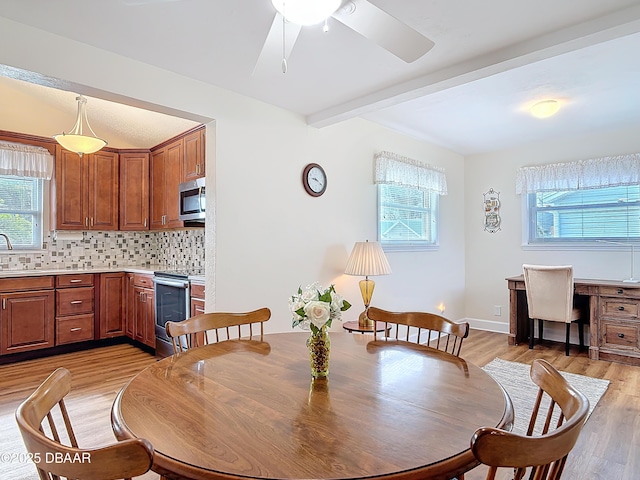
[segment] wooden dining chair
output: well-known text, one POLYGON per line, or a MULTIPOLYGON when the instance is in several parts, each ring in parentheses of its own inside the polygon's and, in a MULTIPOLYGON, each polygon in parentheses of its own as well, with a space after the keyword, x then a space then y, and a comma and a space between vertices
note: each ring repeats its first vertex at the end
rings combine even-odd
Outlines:
POLYGON ((574 307, 574 291, 573 270, 572 266, 548 266, 523 264, 523 271, 528 308, 529 324, 529 348, 532 349, 534 344, 534 320, 538 319, 538 332, 539 342, 542 342, 543 334, 543 321, 561 322, 565 324, 565 355, 569 355, 570 326, 572 322, 578 321, 580 350, 584 348, 584 327, 581 321, 581 309, 574 307))
MULTIPOLYGON (((368 307, 367 316, 372 320, 385 323, 385 333, 390 326, 395 325, 395 332, 385 336, 385 339, 403 340, 418 343, 427 343, 432 347, 459 356, 463 340, 469 336, 469 326, 468 322, 458 323, 454 322, 440 315, 424 312, 392 312, 373 307, 368 307), (432 333, 437 335, 435 339, 431 339, 432 333)), ((377 333, 374 328, 374 336, 377 340, 377 333)))
POLYGON ((180 322, 166 322, 166 331, 172 342, 174 353, 179 353, 189 349, 215 342, 236 338, 245 337, 252 339, 256 337, 262 338, 264 334, 264 323, 270 319, 271 311, 267 308, 262 308, 254 311, 233 313, 225 312, 202 313, 189 318, 180 322), (259 329, 259 334, 253 331, 259 329))
POLYGON ((19 406, 16 412, 16 420, 30 458, 34 461, 40 480, 58 480, 62 478, 82 480, 106 480, 127 479, 144 474, 152 467, 153 449, 150 443, 143 439, 128 440, 93 449, 83 449, 79 448, 64 401, 65 396, 70 392, 71 382, 71 373, 63 368, 58 368, 23 402, 19 406), (49 433, 45 434, 45 426, 49 433))
POLYGON ((493 428, 482 428, 476 431, 471 440, 471 450, 478 460, 489 467, 486 480, 494 480, 499 468, 513 468, 513 480, 521 480, 529 470, 529 478, 535 480, 557 480, 561 477, 568 455, 576 443, 589 411, 589 401, 583 394, 570 385, 554 367, 545 360, 538 359, 533 362, 530 373, 531 379, 539 388, 526 435, 521 435, 493 428), (541 415, 541 406, 545 404, 546 400, 550 401, 547 413, 541 415), (539 434, 535 429, 536 424, 540 430, 539 434))

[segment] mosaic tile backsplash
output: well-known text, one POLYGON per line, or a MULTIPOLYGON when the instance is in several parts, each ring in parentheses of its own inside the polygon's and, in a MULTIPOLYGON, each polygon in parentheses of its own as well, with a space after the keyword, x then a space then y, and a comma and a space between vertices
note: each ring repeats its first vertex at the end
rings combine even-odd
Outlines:
POLYGON ((0 254, 0 270, 31 270, 101 268, 108 267, 157 265, 173 269, 192 268, 204 268, 205 236, 204 229, 190 230, 143 232, 61 232, 58 236, 51 232, 45 237, 42 251, 21 253, 18 249, 9 253, 3 250, 0 254))

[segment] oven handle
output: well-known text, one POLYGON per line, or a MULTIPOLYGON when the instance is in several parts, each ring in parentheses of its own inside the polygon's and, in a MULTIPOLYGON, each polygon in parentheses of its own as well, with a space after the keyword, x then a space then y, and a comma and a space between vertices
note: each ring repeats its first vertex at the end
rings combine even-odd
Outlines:
POLYGON ((173 280, 164 278, 154 277, 152 281, 156 284, 186 289, 189 288, 189 283, 188 281, 178 280, 173 280))

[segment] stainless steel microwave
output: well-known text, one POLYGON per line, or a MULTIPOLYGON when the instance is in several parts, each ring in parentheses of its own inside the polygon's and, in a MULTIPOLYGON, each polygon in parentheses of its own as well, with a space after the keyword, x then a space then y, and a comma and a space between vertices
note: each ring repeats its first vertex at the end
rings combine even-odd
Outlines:
POLYGON ((205 190, 205 177, 179 184, 179 220, 188 221, 205 222, 206 197, 205 190))

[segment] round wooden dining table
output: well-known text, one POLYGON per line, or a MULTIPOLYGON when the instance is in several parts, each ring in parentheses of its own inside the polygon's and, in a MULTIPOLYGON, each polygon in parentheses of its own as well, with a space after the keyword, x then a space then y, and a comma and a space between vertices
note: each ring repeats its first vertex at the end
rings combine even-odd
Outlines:
POLYGON ((326 380, 312 381, 305 333, 264 334, 261 341, 240 339, 211 344, 160 360, 137 375, 119 392, 112 408, 112 427, 118 439, 146 438, 155 448, 152 470, 170 479, 340 479, 386 478, 390 480, 449 479, 478 465, 470 450, 470 439, 477 428, 487 426, 511 429, 513 410, 509 397, 500 385, 480 368, 459 358, 422 345, 392 340, 373 340, 373 336, 331 332, 330 374, 326 380))

